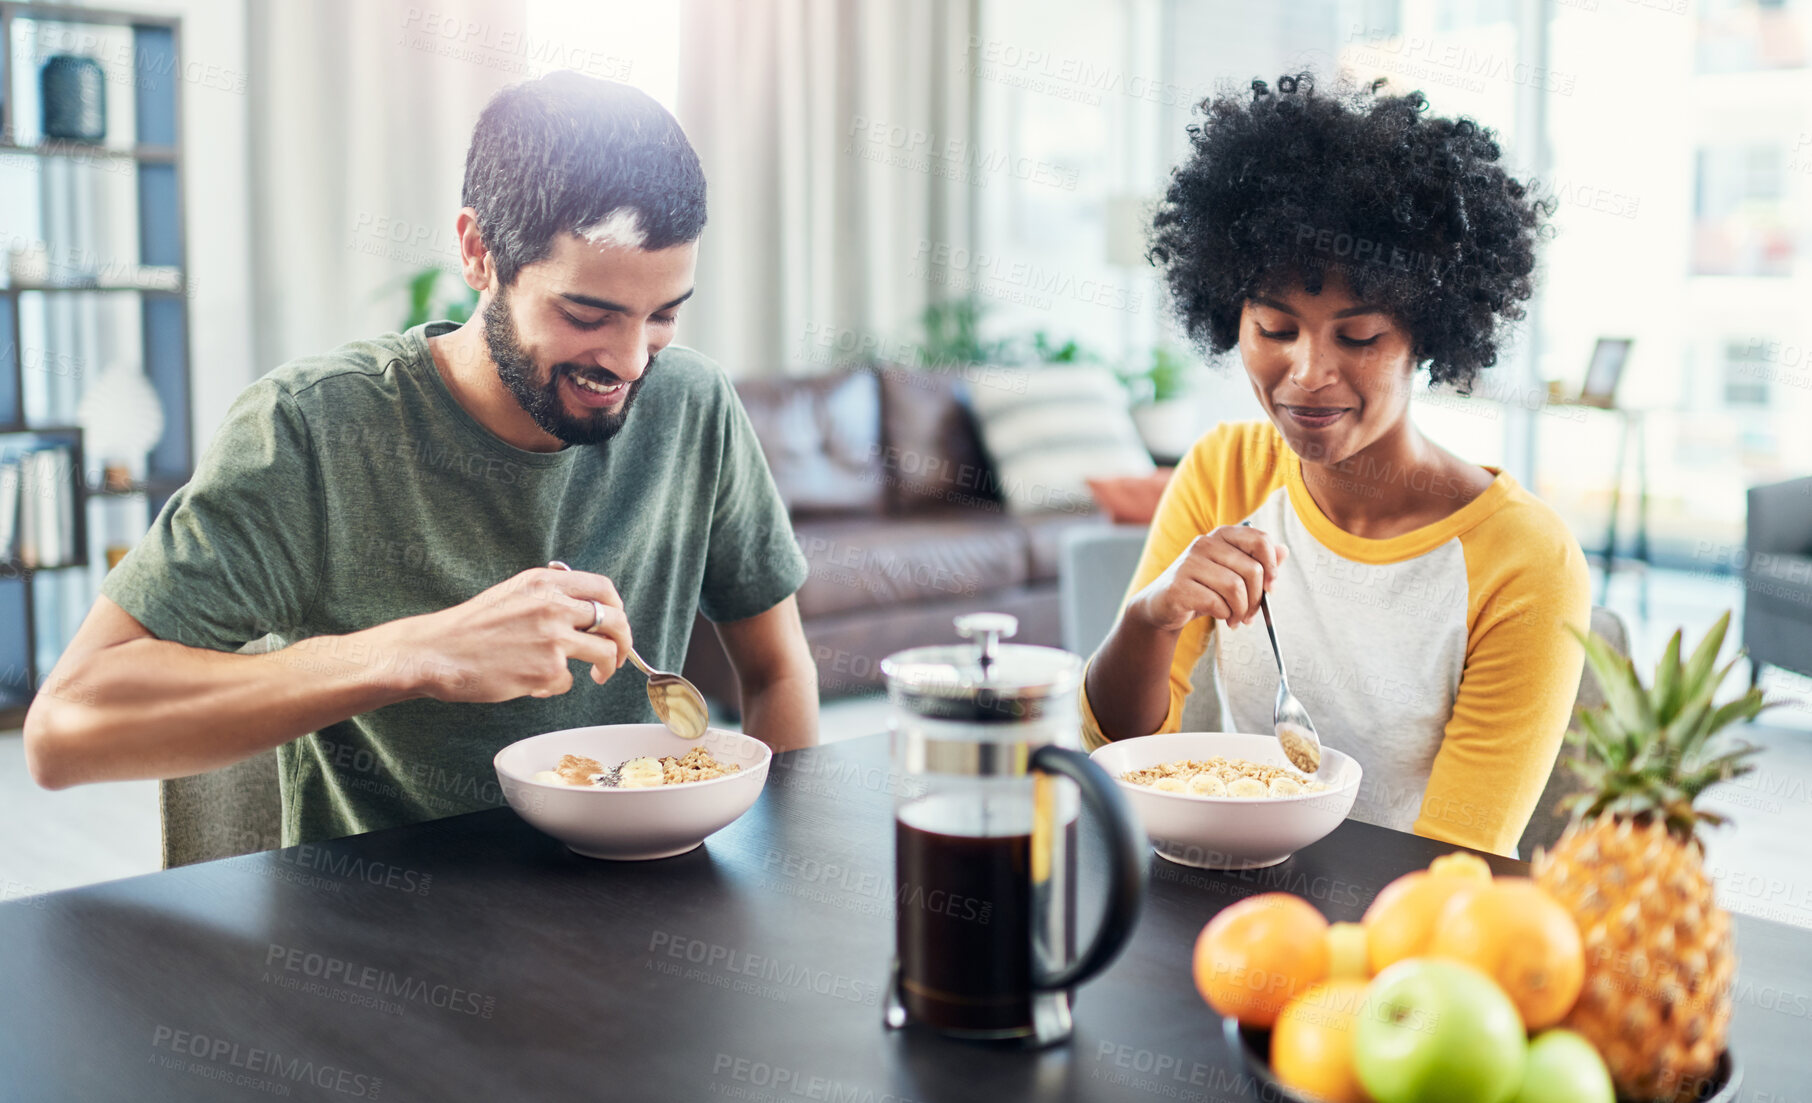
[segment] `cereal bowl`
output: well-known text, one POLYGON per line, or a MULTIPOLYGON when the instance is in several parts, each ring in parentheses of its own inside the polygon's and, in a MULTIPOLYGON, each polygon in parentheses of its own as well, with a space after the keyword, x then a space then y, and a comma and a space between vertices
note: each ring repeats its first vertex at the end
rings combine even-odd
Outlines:
POLYGON ((742 734, 710 727, 698 740, 682 739, 658 724, 627 724, 568 729, 536 735, 506 746, 495 755, 493 764, 506 801, 522 818, 583 856, 616 860, 649 860, 684 854, 745 813, 762 793, 772 753, 762 741, 742 734), (537 773, 550 769, 567 753, 592 758, 609 768, 635 757, 681 756, 701 746, 722 764, 739 766, 736 772, 714 779, 643 788, 599 788, 571 786, 534 780, 537 773))
POLYGON ((1112 742, 1096 750, 1090 758, 1117 781, 1140 817, 1157 854, 1175 863, 1207 869, 1250 869, 1277 865, 1299 849, 1326 836, 1345 819, 1357 796, 1362 774, 1358 761, 1335 749, 1323 746, 1323 767, 1317 778, 1327 789, 1290 796, 1243 797, 1203 796, 1163 791, 1121 779, 1123 774, 1181 760, 1221 757, 1288 769, 1295 773, 1275 736, 1212 732, 1160 734, 1112 742))

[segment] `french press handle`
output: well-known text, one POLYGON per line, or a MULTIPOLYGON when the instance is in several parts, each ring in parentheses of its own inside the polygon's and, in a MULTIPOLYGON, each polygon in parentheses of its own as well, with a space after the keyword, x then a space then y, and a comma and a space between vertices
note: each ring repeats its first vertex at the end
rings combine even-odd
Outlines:
POLYGON ((1105 913, 1092 943, 1074 962, 1054 972, 1047 972, 1035 963, 1034 987, 1045 991, 1070 989, 1088 980, 1106 968, 1124 948, 1136 926, 1147 883, 1146 834, 1129 803, 1105 771, 1080 751, 1047 744, 1034 749, 1028 762, 1034 771, 1062 776, 1076 783, 1086 806, 1096 814, 1105 830, 1109 857, 1110 886, 1105 913))

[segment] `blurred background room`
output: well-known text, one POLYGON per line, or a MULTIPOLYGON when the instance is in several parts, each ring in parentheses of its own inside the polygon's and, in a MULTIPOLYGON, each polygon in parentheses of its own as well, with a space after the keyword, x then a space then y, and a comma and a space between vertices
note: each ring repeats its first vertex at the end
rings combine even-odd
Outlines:
MULTIPOLYGON (((1505 469, 1561 512, 1593 562, 1594 601, 1618 615, 1639 669, 1649 669, 1674 628, 1695 639, 1727 608, 1769 694, 1785 701, 1739 734, 1766 747, 1758 771, 1718 794, 1740 824, 1714 836, 1711 858, 1729 906, 1812 927, 1812 899, 1771 872, 1809 865, 1796 843, 1812 830, 1812 238, 1812 0, 415 0, 110 0, 103 6, 0 2, 6 48, 1 176, 0 539, 0 889, 10 898, 159 868, 157 784, 142 781, 43 793, 27 777, 16 727, 114 564, 188 475, 238 391, 285 360, 431 318, 467 316, 454 227, 467 140, 480 107, 503 85, 567 68, 640 86, 673 111, 697 147, 711 188, 696 287, 678 338, 721 362, 740 386, 815 567, 801 602, 824 690, 826 739, 881 731, 877 660, 898 646, 946 640, 952 611, 1000 607, 1021 617, 1026 641, 1093 649, 1126 578, 1065 576, 1073 529, 1139 516, 1140 503, 1085 499, 993 467, 975 421, 1054 371, 1101 388, 1101 417, 1133 444, 1101 470, 1146 478, 1217 422, 1262 417, 1239 363, 1207 358, 1181 338, 1146 252, 1146 225, 1203 97, 1288 73, 1425 93, 1435 114, 1468 116, 1496 132, 1512 171, 1558 203, 1529 314, 1505 354, 1470 395, 1417 390, 1418 424, 1471 461, 1505 469), (53 80, 104 84, 102 117, 70 118, 45 99, 53 80)), ((700 681, 728 682, 708 645, 687 664, 700 681)))

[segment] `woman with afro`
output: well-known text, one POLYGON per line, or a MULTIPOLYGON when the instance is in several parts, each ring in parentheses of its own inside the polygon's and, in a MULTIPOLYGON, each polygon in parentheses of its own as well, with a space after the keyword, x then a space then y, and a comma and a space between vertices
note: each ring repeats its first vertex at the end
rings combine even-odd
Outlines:
POLYGON ((1590 590, 1583 554, 1558 515, 1503 472, 1471 463, 1425 438, 1410 418, 1410 392, 1419 375, 1464 389, 1496 361, 1500 342, 1532 293, 1536 241, 1553 206, 1504 172, 1494 136, 1469 120, 1429 117, 1422 95, 1325 94, 1305 74, 1210 100, 1154 220, 1151 258, 1163 271, 1187 335, 1215 353, 1236 349, 1267 420, 1218 426, 1193 446, 1164 494, 1118 622, 1088 666, 1082 700, 1088 744, 1177 729, 1271 732, 1278 674, 1256 601, 1265 592, 1297 694, 1326 744, 1356 757, 1365 771, 1354 817, 1491 852, 1513 854, 1555 762, 1581 675, 1581 648, 1568 630, 1587 628, 1590 590))

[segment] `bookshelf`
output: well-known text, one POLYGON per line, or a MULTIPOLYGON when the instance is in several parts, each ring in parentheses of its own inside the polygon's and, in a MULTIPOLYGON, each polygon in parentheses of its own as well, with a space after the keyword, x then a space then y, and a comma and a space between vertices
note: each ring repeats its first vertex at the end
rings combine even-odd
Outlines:
MULTIPOLYGON (((68 448, 67 489, 73 508, 74 543, 57 563, 27 566, 10 548, 0 550, 0 729, 20 726, 33 695, 95 597, 107 568, 103 542, 133 543, 192 472, 188 281, 184 248, 181 25, 176 17, 44 3, 0 1, 0 187, 8 197, 35 191, 35 232, 10 236, 39 244, 52 255, 78 248, 91 257, 93 244, 58 240, 58 231, 71 224, 113 226, 123 205, 135 226, 135 241, 118 241, 94 276, 14 279, 9 246, 0 246, 0 376, 0 453, 16 454, 44 446, 68 448), (107 486, 78 424, 73 410, 84 381, 47 378, 56 340, 40 343, 35 365, 24 335, 30 330, 53 338, 59 332, 81 348, 111 346, 110 361, 129 348, 163 407, 165 432, 145 457, 142 476, 126 487, 107 486), (44 137, 36 124, 41 51, 94 56, 106 73, 108 136, 96 144, 44 137), (121 279, 119 267, 156 279, 121 279)), ((78 365, 96 354, 81 352, 78 365)))

